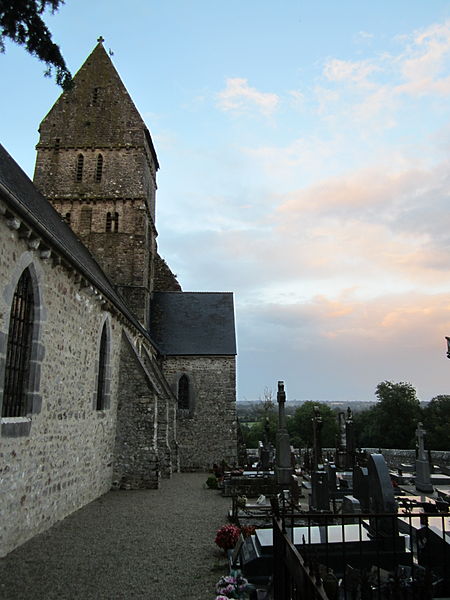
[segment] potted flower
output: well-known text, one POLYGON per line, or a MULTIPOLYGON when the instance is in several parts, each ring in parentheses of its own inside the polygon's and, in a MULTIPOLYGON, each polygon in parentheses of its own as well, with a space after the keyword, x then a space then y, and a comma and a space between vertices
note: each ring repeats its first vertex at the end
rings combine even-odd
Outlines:
POLYGON ((240 530, 238 526, 231 524, 222 526, 216 533, 215 543, 226 552, 228 550, 232 549, 236 544, 239 538, 240 530))
POLYGON ((249 584, 247 580, 239 574, 235 575, 222 576, 216 585, 216 591, 218 595, 215 600, 227 600, 232 598, 237 599, 244 599, 249 589, 249 584))

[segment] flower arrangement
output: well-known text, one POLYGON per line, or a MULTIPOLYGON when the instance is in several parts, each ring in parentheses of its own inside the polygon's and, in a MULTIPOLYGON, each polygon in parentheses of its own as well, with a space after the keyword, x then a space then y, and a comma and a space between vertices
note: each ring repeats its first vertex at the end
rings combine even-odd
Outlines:
POLYGON ((240 528, 232 524, 222 526, 216 533, 215 543, 221 548, 226 551, 233 548, 236 544, 238 540, 239 536, 241 532, 240 528))
POLYGON ((239 574, 234 576, 230 575, 221 577, 221 578, 216 585, 216 591, 218 595, 215 600, 227 600, 231 598, 238 599, 244 598, 247 591, 248 591, 249 587, 248 581, 239 574))
POLYGON ((241 529, 241 533, 243 534, 244 538, 247 538, 255 534, 256 528, 254 525, 249 525, 245 526, 242 526, 241 529))

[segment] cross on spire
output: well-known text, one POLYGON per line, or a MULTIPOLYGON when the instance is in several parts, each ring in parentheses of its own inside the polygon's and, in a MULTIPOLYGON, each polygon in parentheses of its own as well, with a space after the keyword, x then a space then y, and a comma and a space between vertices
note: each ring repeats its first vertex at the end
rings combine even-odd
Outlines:
POLYGON ((105 41, 103 37, 102 36, 98 36, 100 37, 96 40, 100 43, 103 43, 105 41))

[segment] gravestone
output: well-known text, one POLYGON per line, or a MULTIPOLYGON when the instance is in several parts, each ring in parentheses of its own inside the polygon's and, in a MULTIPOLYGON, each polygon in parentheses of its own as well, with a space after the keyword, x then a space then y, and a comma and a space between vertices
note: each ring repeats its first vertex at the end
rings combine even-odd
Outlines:
MULTIPOLYGON (((342 514, 358 514, 362 513, 360 501, 356 497, 352 495, 344 496, 342 503, 342 514)), ((351 521, 346 520, 346 523, 351 521)))
MULTIPOLYGON (((392 514, 397 513, 397 505, 395 499, 394 492, 388 468, 384 457, 380 454, 370 454, 368 461, 369 501, 370 512, 378 514, 392 514)), ((398 532, 396 517, 387 517, 385 518, 370 518, 370 525, 371 534, 375 536, 397 536, 398 532)))
POLYGON ((424 430, 421 422, 419 422, 416 430, 417 446, 416 471, 416 477, 415 482, 416 490, 423 492, 433 492, 433 487, 430 476, 430 468, 427 454, 426 454, 424 446, 424 440, 425 430, 424 430))
POLYGON ((312 472, 311 477, 311 485, 310 506, 311 510, 322 511, 329 511, 330 507, 330 496, 328 488, 328 480, 327 473, 322 470, 317 470, 312 472))
POLYGON ((346 462, 346 433, 345 429, 346 425, 345 420, 345 412, 339 412, 338 417, 338 428, 339 432, 336 438, 336 464, 339 469, 345 469, 347 465, 346 462))
POLYGON ((328 488, 330 496, 336 495, 337 491, 336 465, 331 463, 326 464, 326 470, 328 482, 328 488))
POLYGON ((298 475, 292 475, 291 480, 291 495, 292 503, 297 506, 300 500, 301 492, 301 486, 298 475))
POLYGON ((355 445, 354 426, 353 415, 350 407, 348 407, 345 425, 346 451, 346 469, 352 469, 354 465, 355 461, 355 445))
POLYGON ((320 415, 320 411, 318 406, 314 406, 314 415, 312 419, 313 435, 313 464, 312 466, 313 470, 317 470, 320 464, 322 464, 322 458, 321 435, 321 430, 323 425, 323 421, 320 415))
POLYGON ((284 382, 280 381, 278 383, 277 399, 279 410, 278 429, 276 437, 276 441, 277 445, 276 450, 276 465, 275 469, 277 484, 289 487, 293 470, 291 462, 291 450, 289 436, 287 430, 285 410, 286 395, 284 389, 284 382))
POLYGON ((356 465, 353 470, 353 496, 359 500, 362 512, 369 512, 370 508, 369 493, 369 484, 368 471, 367 467, 356 465))

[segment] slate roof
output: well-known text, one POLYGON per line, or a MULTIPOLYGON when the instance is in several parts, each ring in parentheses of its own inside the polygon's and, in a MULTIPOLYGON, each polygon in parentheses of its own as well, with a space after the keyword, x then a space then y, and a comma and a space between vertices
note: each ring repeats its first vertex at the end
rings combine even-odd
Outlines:
POLYGON ((63 222, 60 215, 36 188, 33 183, 4 148, 0 144, 0 195, 10 207, 11 211, 20 218, 44 240, 50 248, 72 265, 96 287, 121 313, 153 343, 147 332, 133 315, 123 300, 84 244, 80 241, 68 225, 63 222))
POLYGON ((236 355, 236 347, 233 293, 229 292, 155 292, 152 299, 150 319, 150 333, 163 354, 168 355, 236 355))

